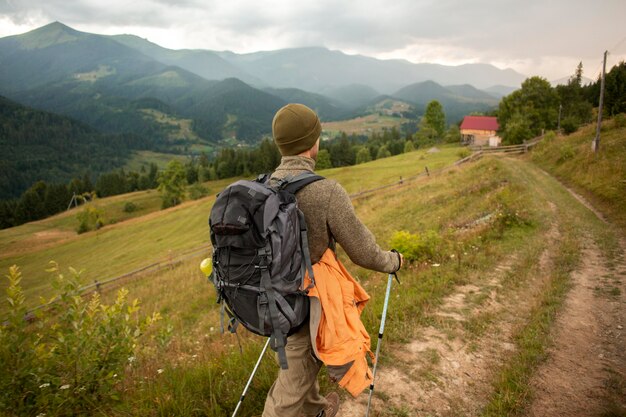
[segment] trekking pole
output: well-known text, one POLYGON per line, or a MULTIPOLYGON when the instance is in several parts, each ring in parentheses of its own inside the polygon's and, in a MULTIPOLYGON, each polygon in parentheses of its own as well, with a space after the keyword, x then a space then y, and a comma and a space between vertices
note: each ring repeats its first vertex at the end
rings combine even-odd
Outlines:
POLYGON ((258 368, 267 349, 269 345, 270 339, 269 337, 259 357, 247 383, 243 391, 239 401, 231 417, 235 417, 244 399, 248 389, 258 368))
POLYGON ((389 273, 388 280, 384 302, 381 322, 378 335, 377 348, 376 347, 375 360, 373 370, 372 382, 370 388, 367 408, 366 413, 366 417, 369 417, 369 414, 374 386, 380 349, 381 347, 384 330, 388 304, 392 282, 394 275, 399 284, 399 281, 396 273, 389 273))

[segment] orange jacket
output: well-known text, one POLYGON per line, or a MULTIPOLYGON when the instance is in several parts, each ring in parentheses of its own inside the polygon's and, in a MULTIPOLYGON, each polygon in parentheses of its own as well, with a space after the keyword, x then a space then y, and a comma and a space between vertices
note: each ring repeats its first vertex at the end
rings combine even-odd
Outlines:
MULTIPOLYGON (((342 265, 332 250, 328 249, 317 263, 313 265, 315 280, 315 286, 308 291, 311 298, 311 314, 310 323, 312 343, 317 356, 327 367, 329 376, 333 382, 337 382, 355 397, 372 383, 372 375, 365 357, 369 354, 373 361, 373 355, 370 349, 370 337, 360 319, 360 315, 370 297, 361 286, 342 265)), ((310 283, 308 274, 305 279, 306 286, 310 283)))

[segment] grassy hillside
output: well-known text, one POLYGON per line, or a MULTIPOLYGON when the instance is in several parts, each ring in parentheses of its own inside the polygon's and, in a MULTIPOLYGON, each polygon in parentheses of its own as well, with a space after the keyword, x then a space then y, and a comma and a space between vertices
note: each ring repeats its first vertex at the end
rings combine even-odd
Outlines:
POLYGON ((591 148, 591 143, 596 133, 596 124, 589 125, 568 136, 556 137, 552 136, 538 145, 531 155, 534 162, 560 179, 566 184, 585 196, 598 207, 626 233, 626 122, 621 114, 621 128, 619 124, 620 116, 603 122, 600 143, 600 151, 595 155, 591 148))
MULTIPOLYGON (((496 292, 500 303, 509 298, 510 291, 521 291, 515 302, 544 294, 543 286, 528 292, 527 282, 539 274, 537 260, 544 250, 553 250, 556 261, 567 256, 568 263, 553 262, 554 272, 566 277, 575 261, 581 234, 591 232, 602 245, 610 240, 610 231, 553 180, 522 159, 487 159, 363 198, 354 202, 358 215, 376 235, 382 246, 389 248, 396 230, 421 235, 430 232, 440 239, 433 246, 433 253, 400 271, 401 285, 394 284, 383 349, 383 367, 411 367, 393 352, 407 342, 423 335, 423 327, 436 328, 454 338, 454 327, 434 312, 457 286, 475 286, 477 292, 470 294, 474 304, 466 313, 471 315, 496 292), (489 283, 491 272, 509 263, 506 279, 501 283, 489 283), (563 220, 558 226, 562 245, 552 245, 548 233, 557 218, 563 220), (581 228, 582 221, 591 223, 589 230, 581 228)), ((261 339, 241 330, 241 355, 235 335, 219 333, 219 312, 213 289, 197 268, 200 257, 127 283, 131 296, 141 298, 144 312, 158 311, 164 316, 163 331, 138 351, 136 363, 130 366, 124 380, 122 401, 100 412, 111 415, 225 416, 231 412, 260 349, 261 339)), ((0 260, 2 271, 15 262, 22 267, 28 297, 47 292, 46 274, 41 272, 47 259, 55 259, 64 267, 88 268, 83 279, 118 273, 159 256, 209 242, 206 221, 213 196, 168 210, 154 212, 53 246, 0 260)), ((339 180, 351 193, 422 172, 427 165, 431 171, 456 159, 457 148, 443 148, 441 153, 429 154, 419 151, 352 167, 325 171, 321 174, 339 180)), ((525 325, 524 316, 514 328, 523 338, 519 345, 521 360, 510 352, 504 357, 517 372, 513 382, 496 383, 489 407, 499 410, 490 415, 504 415, 523 406, 529 395, 524 389, 528 377, 544 353, 542 349, 553 312, 543 318, 539 329, 525 325), (523 344, 537 336, 540 346, 526 356, 523 344)), ((360 280, 373 298, 362 316, 367 329, 374 335, 378 326, 387 276, 357 268, 341 255, 349 270, 360 280)), ((245 400, 242 416, 260 414, 264 398, 278 367, 266 357, 245 400)), ((480 351, 480 338, 490 339, 494 324, 503 317, 495 314, 473 314, 464 324, 463 345, 480 351)), ((42 222, 0 232, 0 242, 9 248, 18 230, 31 236, 42 222)), ((381 407, 374 414, 384 417, 412 415, 410 410, 397 405, 381 407)), ((438 383, 433 370, 411 376, 438 383)), ((383 400, 396 388, 380 385, 383 400)), ((550 302, 551 309, 557 308, 564 290, 550 302)), ((62 217, 45 220, 61 229, 62 217)), ((542 297, 532 302, 542 314, 542 297)), ((324 391, 330 389, 326 378, 322 378, 324 391)), ((115 295, 105 291, 105 302, 115 295)), ((551 280, 542 283, 550 290, 551 280)), ((113 206, 113 199, 101 201, 113 206)))
MULTIPOLYGON (((127 272, 139 267, 209 243, 207 220, 215 194, 233 180, 228 179, 207 183, 209 196, 200 200, 187 202, 171 209, 160 211, 160 198, 158 193, 153 191, 138 192, 99 200, 95 203, 104 213, 105 219, 116 222, 97 231, 79 235, 74 232, 77 223, 74 217, 81 207, 38 222, 0 231, 0 270, 6 270, 10 265, 18 264, 25 273, 24 284, 28 294, 48 295, 49 283, 41 277, 48 261, 52 260, 86 270, 83 276, 85 282, 101 280, 127 272), (134 202, 140 210, 129 214, 122 211, 126 202, 134 202)), ((432 170, 450 164, 457 159, 458 147, 444 147, 441 152, 428 154, 423 150, 380 160, 350 168, 338 168, 322 171, 322 175, 336 179, 351 193, 398 181, 400 176, 406 177, 423 172, 425 166, 432 170)), ((0 288, 4 288, 4 281, 0 288)))

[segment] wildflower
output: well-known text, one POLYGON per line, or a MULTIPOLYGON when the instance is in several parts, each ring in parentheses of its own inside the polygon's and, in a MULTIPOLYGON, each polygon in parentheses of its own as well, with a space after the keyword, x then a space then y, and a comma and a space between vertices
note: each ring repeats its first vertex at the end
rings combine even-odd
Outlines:
POLYGON ((438 267, 441 265, 439 263, 435 263, 431 265, 434 267, 438 267))
POLYGON ((198 357, 198 356, 199 355, 196 354, 192 355, 192 359, 193 357, 194 359, 198 357))
POLYGON ((47 415, 44 413, 40 413, 35 417, 44 417, 47 415))
POLYGON ((223 377, 226 373, 226 371, 223 371, 221 374, 223 377))
POLYGON ((455 258, 455 256, 456 255, 452 254, 451 253, 450 258, 455 258))
POLYGON ((214 327, 210 327, 210 331, 213 332, 215 330, 214 327))
POLYGON ((162 369, 158 369, 157 372, 159 374, 163 373, 165 371, 162 369))
POLYGON ((79 392, 83 392, 87 389, 83 386, 79 388, 78 391, 79 392))
POLYGON ((135 357, 134 356, 130 356, 129 358, 128 356, 128 361, 131 365, 135 360, 135 357))
POLYGON ((60 390, 66 390, 70 388, 70 385, 68 384, 64 384, 66 385, 62 385, 60 388, 60 390))
POLYGON ((113 378, 117 378, 118 374, 116 372, 113 376, 113 378))
POLYGON ((50 383, 44 383, 39 386, 40 389, 46 388, 50 386, 50 383))

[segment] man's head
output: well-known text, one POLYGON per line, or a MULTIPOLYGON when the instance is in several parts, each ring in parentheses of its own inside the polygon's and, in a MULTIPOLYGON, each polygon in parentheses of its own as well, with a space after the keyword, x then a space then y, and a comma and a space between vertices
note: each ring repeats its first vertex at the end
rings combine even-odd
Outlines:
POLYGON ((279 149, 280 153, 284 156, 298 155, 304 152, 311 150, 311 157, 315 159, 317 153, 318 141, 321 131, 321 123, 315 112, 305 105, 292 103, 281 108, 276 114, 273 119, 272 128, 274 140, 279 149))

